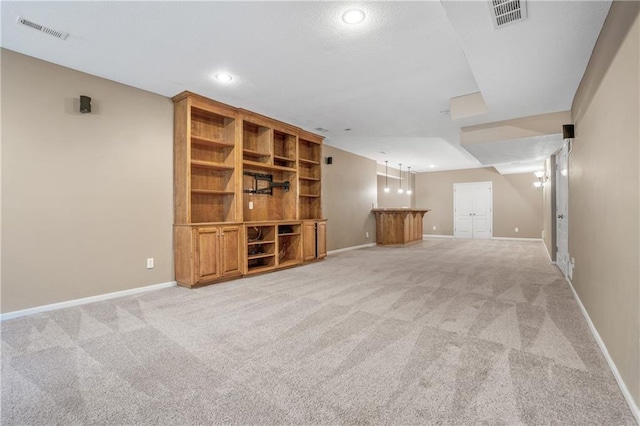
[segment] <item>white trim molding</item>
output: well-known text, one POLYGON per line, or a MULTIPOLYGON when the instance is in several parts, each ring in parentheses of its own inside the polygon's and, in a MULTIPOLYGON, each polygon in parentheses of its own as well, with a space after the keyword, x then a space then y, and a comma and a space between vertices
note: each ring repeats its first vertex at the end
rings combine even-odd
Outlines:
POLYGON ((504 237, 492 237, 493 240, 501 240, 520 241, 538 241, 542 242, 543 240, 540 238, 524 238, 504 237))
POLYGON ((174 281, 152 285, 114 292, 72 300, 51 304, 0 314, 0 321, 8 320, 16 318, 55 310, 82 305, 131 295, 141 293, 163 289, 176 286, 178 284, 174 281))
POLYGON ((376 246, 376 243, 371 243, 367 244, 343 248, 329 251, 327 253, 328 256, 344 252, 361 249, 363 248, 374 247, 376 246))
POLYGON ((455 237, 452 235, 445 235, 427 234, 423 234, 423 240, 430 239, 452 239, 455 237))
POLYGON ((595 339, 609 366, 630 409, 638 424, 640 424, 640 409, 634 400, 609 353, 607 348, 604 342, 600 336, 588 313, 571 282, 567 277, 566 280, 582 312, 595 339))

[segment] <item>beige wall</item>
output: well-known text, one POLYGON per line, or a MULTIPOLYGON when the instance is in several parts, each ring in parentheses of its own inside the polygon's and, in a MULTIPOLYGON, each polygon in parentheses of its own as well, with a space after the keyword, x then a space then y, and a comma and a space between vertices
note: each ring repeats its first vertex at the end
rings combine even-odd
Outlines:
POLYGON ((322 160, 322 186, 323 216, 328 219, 327 230, 327 250, 333 250, 367 244, 375 242, 375 219, 371 211, 372 207, 377 201, 376 168, 376 162, 367 158, 343 151, 325 144, 323 148, 323 157, 333 156, 333 164, 328 165, 322 160), (368 231, 369 238, 365 237, 368 231))
POLYGON ((1 312, 7 312, 84 297, 172 281, 172 102, 166 98, 2 49, 1 57, 2 75, 2 243, 1 312), (78 108, 80 94, 93 97, 93 113, 80 115, 78 108), (155 269, 146 270, 146 260, 149 256, 155 258, 155 269))
MULTIPOLYGON (((388 193, 384 192, 385 184, 385 176, 377 175, 377 202, 379 208, 390 208, 405 207, 412 208, 414 205, 415 191, 408 195, 406 192, 407 181, 403 179, 403 188, 405 191, 402 195, 398 193, 399 182, 398 179, 389 179, 389 186, 390 190, 388 193)), ((415 174, 413 177, 414 188, 415 186, 415 174)))
POLYGON ((590 61, 573 103, 572 112, 575 125, 575 141, 569 159, 569 254, 576 260, 572 282, 636 403, 640 403, 640 292, 639 247, 640 235, 639 216, 640 181, 639 81, 640 43, 639 2, 614 2, 606 20, 590 61))
POLYGON ((418 173, 416 179, 416 208, 432 209, 425 215, 424 224, 424 233, 438 235, 453 235, 453 183, 492 181, 493 185, 493 237, 529 238, 541 238, 542 224, 542 191, 537 190, 532 184, 536 179, 533 173, 502 175, 493 168, 472 169, 438 172, 418 173), (519 228, 519 233, 515 232, 515 227, 519 228), (437 226, 435 231, 432 226, 437 226))

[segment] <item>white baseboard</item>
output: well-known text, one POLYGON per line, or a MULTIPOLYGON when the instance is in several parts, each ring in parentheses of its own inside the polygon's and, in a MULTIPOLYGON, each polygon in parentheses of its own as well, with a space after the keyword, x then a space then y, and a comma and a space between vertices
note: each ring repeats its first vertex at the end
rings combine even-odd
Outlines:
POLYGON ((505 237, 492 237, 493 240, 500 240, 519 241, 542 241, 542 239, 540 238, 523 238, 505 237))
POLYGON ((174 281, 169 282, 120 291, 82 298, 51 304, 0 314, 0 321, 26 316, 71 307, 126 296, 176 286, 176 282, 174 281))
POLYGON ((616 366, 608 351, 608 350, 604 342, 600 336, 587 311, 577 293, 570 280, 566 279, 567 282, 588 324, 588 325, 610 368, 631 411, 635 418, 637 423, 640 424, 640 410, 629 391, 616 366))
POLYGON ((427 234, 423 234, 423 240, 430 239, 430 238, 437 239, 450 239, 454 238, 453 235, 445 235, 427 234))
POLYGON ((371 247, 375 247, 377 245, 374 243, 371 243, 367 244, 355 246, 329 251, 328 250, 327 255, 331 255, 340 253, 348 251, 354 250, 371 247))

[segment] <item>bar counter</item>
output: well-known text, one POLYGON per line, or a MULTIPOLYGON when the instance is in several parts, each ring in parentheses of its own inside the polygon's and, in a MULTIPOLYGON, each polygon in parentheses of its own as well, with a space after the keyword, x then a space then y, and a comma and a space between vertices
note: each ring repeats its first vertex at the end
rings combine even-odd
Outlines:
POLYGON ((402 245, 417 241, 422 240, 423 236, 423 216, 430 210, 424 209, 394 208, 380 208, 371 210, 375 214, 376 222, 376 243, 379 245, 402 245))

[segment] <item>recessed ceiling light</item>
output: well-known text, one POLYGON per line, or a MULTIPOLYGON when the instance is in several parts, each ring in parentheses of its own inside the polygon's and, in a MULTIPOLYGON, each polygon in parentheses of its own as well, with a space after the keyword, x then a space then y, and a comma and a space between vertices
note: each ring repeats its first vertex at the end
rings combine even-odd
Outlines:
POLYGON ((226 73, 218 73, 214 76, 216 80, 225 83, 227 83, 233 80, 233 78, 230 74, 226 73))
POLYGON ((342 15, 342 17, 343 21, 348 24, 357 24, 362 22, 365 18, 365 14, 362 10, 358 9, 352 9, 347 11, 342 15))
POLYGON ((428 167, 433 168, 437 167, 436 166, 432 164, 428 167))

